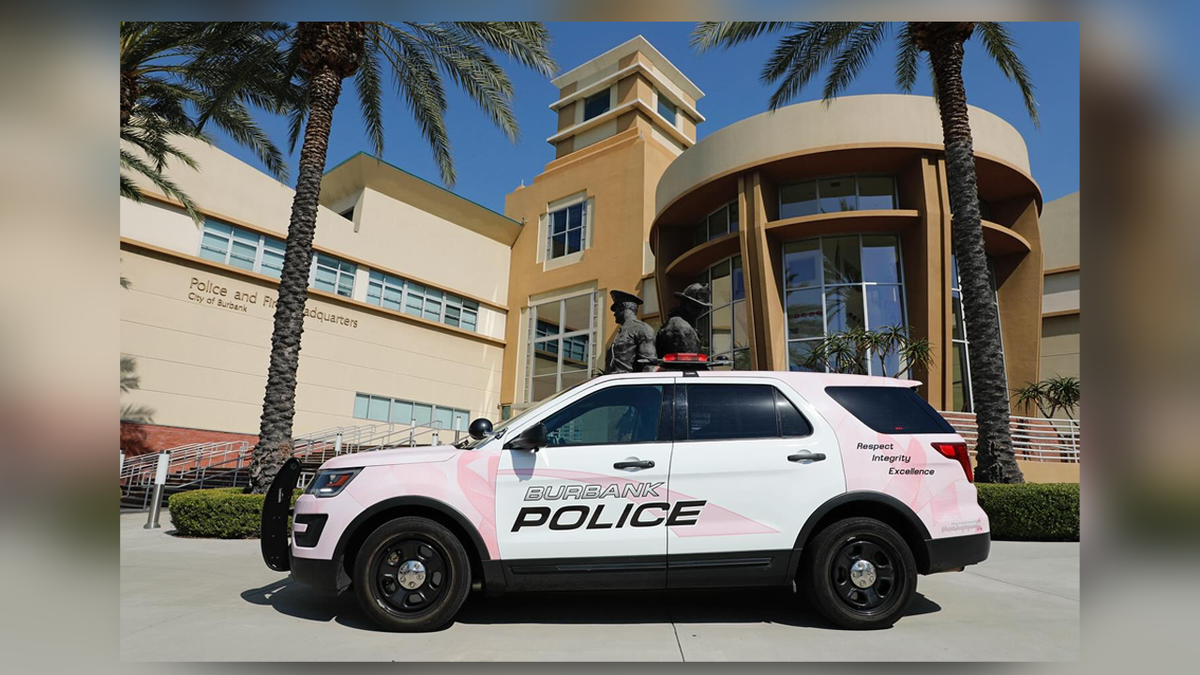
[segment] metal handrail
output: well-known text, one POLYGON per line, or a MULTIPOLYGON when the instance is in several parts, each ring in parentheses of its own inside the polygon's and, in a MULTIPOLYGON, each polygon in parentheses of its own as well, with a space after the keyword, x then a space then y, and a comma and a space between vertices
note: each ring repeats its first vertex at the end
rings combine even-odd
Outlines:
MULTIPOLYGON (((1014 453, 1017 459, 1041 461, 1080 463, 1081 427, 1079 420, 1069 419, 1010 416, 1010 427, 1014 453)), ((974 413, 954 412, 941 412, 942 415, 969 444, 971 453, 975 452, 974 446, 978 436, 976 419, 974 413)))

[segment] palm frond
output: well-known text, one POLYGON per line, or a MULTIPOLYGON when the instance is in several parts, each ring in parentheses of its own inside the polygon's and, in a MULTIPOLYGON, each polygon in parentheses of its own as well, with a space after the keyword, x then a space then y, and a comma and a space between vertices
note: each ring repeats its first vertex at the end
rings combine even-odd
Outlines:
POLYGON ((792 26, 793 22, 698 22, 690 37, 689 44, 700 53, 716 47, 729 48, 741 43, 746 42, 763 35, 779 31, 792 26))
POLYGON ((770 98, 768 104, 769 110, 775 110, 793 100, 801 90, 827 63, 859 26, 861 22, 811 22, 803 24, 798 32, 782 39, 764 67, 760 80, 767 84, 781 80, 777 89, 770 98))
POLYGON ((453 185, 456 179, 445 120, 447 102, 443 84, 435 66, 425 55, 425 50, 412 36, 401 30, 394 30, 389 26, 378 43, 384 56, 393 68, 398 92, 404 99, 423 136, 429 145, 444 183, 448 186, 453 185))
MULTIPOLYGON (((162 191, 164 195, 178 201, 192 219, 198 226, 203 224, 205 218, 197 209, 196 205, 186 193, 160 171, 149 165, 143 160, 126 149, 120 149, 120 160, 121 166, 141 174, 162 191)), ((122 180, 121 184, 122 194, 126 194, 126 189, 130 187, 137 189, 132 180, 128 181, 122 180)))
POLYGON ((520 64, 548 77, 557 72, 558 66, 550 53, 551 36, 545 25, 540 22, 453 22, 456 27, 501 53, 513 59, 520 64))
POLYGON ((988 53, 1006 77, 1017 84, 1028 112, 1035 126, 1040 126, 1033 86, 1026 67, 1017 55, 1017 44, 1001 22, 977 22, 976 32, 988 53))
POLYGON ((368 138, 377 157, 383 157, 384 140, 381 73, 379 60, 380 56, 380 47, 378 42, 382 37, 373 32, 368 34, 368 47, 358 71, 355 75, 355 88, 358 96, 360 109, 368 138))
POLYGON ((854 30, 845 40, 841 50, 833 61, 823 89, 823 99, 828 103, 848 87, 868 61, 876 47, 888 33, 888 22, 867 22, 856 26, 854 30))
POLYGON ((915 85, 918 75, 918 62, 921 57, 920 48, 910 31, 908 22, 902 22, 896 37, 897 43, 897 52, 895 66, 895 75, 897 88, 902 92, 910 93, 915 85))

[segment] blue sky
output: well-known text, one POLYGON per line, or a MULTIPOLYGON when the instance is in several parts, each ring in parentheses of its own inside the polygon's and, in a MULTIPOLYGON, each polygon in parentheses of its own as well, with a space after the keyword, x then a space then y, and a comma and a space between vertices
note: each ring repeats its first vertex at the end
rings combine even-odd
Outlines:
MULTIPOLYGON (((1010 28, 1037 89, 1041 127, 1035 128, 1024 110, 1017 87, 1005 79, 974 39, 967 44, 964 73, 969 102, 1003 117, 1017 128, 1028 144, 1033 173, 1048 201, 1079 189, 1079 27, 1077 23, 1011 23, 1010 28)), ((707 94, 697 105, 708 120, 697 127, 700 138, 732 123, 764 111, 772 88, 758 82, 758 73, 779 36, 769 36, 731 50, 696 54, 687 43, 693 23, 626 22, 622 23, 550 23, 553 54, 564 72, 641 33, 707 94)), ((558 95, 548 80, 514 64, 505 64, 516 88, 514 107, 522 137, 513 145, 487 120, 468 98, 451 89, 447 121, 458 177, 454 192, 502 213, 505 196, 524 180, 528 184, 553 157, 553 147, 544 140, 555 132, 556 117, 547 107, 558 95)), ((430 153, 401 99, 390 92, 386 102, 384 159, 437 184, 442 184, 430 153)), ((369 150, 350 80, 335 111, 327 164, 328 169, 360 150, 369 150)), ((885 43, 846 94, 895 93, 893 70, 894 43, 885 43)), ((287 120, 266 116, 260 122, 281 147, 286 146, 287 120)), ((257 166, 252 154, 221 137, 218 146, 257 166)), ((820 98, 820 84, 802 91, 796 102, 820 98)), ((913 93, 929 94, 929 82, 924 72, 913 93)), ((293 179, 299 148, 289 156, 293 179)))

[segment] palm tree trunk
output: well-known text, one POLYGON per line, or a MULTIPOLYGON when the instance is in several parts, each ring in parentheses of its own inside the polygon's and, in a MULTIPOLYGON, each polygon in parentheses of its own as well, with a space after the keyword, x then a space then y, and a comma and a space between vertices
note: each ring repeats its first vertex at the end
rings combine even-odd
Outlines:
POLYGON ((1003 483, 1022 483, 1025 479, 1016 463, 1012 442, 998 314, 994 304, 982 234, 973 148, 962 70, 964 44, 968 32, 946 31, 929 42, 929 52, 937 87, 947 166, 947 180, 952 219, 952 236, 960 277, 969 347, 971 382, 978 432, 976 477, 980 482, 1003 483))
POLYGON ((333 112, 340 94, 342 78, 331 66, 320 66, 314 71, 309 84, 309 112, 299 163, 299 173, 292 207, 275 315, 269 366, 259 436, 250 469, 251 491, 265 494, 279 468, 291 455, 296 383, 304 315, 322 176, 325 166, 333 112))

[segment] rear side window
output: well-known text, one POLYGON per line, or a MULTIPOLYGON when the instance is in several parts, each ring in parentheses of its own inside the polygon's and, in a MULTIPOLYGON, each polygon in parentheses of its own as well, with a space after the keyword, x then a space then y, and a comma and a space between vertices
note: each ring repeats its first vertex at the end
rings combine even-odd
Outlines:
POLYGON ((773 387, 766 385, 687 385, 687 400, 689 420, 689 440, 770 438, 779 437, 773 387))
POLYGON ((837 386, 826 388, 826 392, 836 401, 863 423, 876 432, 890 434, 932 434, 955 433, 954 429, 923 399, 912 389, 900 387, 837 386))
POLYGON ((802 437, 811 435, 813 430, 811 425, 788 399, 781 394, 778 390, 774 390, 782 437, 802 437))

